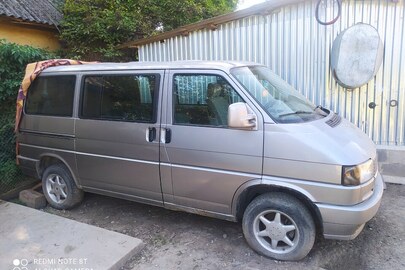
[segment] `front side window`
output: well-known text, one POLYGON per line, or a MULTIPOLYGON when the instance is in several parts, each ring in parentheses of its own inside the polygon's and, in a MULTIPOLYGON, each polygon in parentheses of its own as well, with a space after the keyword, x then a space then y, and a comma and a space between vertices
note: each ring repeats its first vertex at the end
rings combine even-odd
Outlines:
POLYGON ((158 86, 158 75, 106 75, 104 76, 86 76, 84 80, 82 97, 81 116, 83 118, 89 119, 110 120, 136 122, 155 122, 154 106, 155 98, 155 93, 158 86))
POLYGON ((242 99, 227 81, 222 77, 217 75, 195 74, 179 74, 174 76, 173 96, 174 124, 226 127, 227 123, 228 108, 230 104, 237 102, 242 102, 242 99))
POLYGON ((70 76, 45 76, 36 78, 31 85, 28 91, 25 107, 25 112, 28 114, 53 116, 72 117, 74 96, 76 77, 68 75, 70 76))
POLYGON ((279 123, 296 123, 312 121, 323 118, 328 114, 327 110, 315 106, 308 100, 285 81, 266 67, 258 66, 251 66, 249 67, 242 67, 232 69, 231 73, 255 99, 267 113, 271 116, 273 120, 279 123))

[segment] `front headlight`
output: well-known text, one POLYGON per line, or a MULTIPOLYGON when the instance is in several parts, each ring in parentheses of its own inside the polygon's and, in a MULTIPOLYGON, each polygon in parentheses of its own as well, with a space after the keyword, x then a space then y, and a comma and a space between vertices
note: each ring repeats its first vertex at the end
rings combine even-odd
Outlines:
POLYGON ((376 163, 375 160, 371 159, 359 165, 353 166, 343 166, 342 169, 342 184, 346 186, 354 186, 359 185, 368 181, 375 176, 377 169, 376 163))

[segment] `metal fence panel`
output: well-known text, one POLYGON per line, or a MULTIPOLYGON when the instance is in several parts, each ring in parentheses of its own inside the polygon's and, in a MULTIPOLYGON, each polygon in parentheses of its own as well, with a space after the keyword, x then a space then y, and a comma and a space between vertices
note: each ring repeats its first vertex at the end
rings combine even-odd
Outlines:
POLYGON ((35 180, 27 177, 22 174, 16 163, 15 143, 14 124, 15 114, 7 112, 0 115, 0 180, 0 198, 8 192, 16 188, 35 182, 35 180))
MULTIPOLYGON (((281 76, 312 101, 337 112, 355 124, 371 137, 379 145, 405 145, 405 63, 405 19, 405 8, 404 1, 376 0, 343 1, 341 18, 334 24, 329 26, 321 26, 314 17, 316 1, 309 1, 284 7, 264 16, 258 15, 219 25, 217 30, 206 29, 192 32, 187 36, 178 36, 168 39, 164 43, 156 42, 141 46, 139 50, 139 61, 213 60, 251 61, 264 64, 281 76), (374 79, 361 88, 350 91, 339 86, 333 78, 330 69, 330 53, 333 41, 341 31, 359 22, 368 23, 377 29, 383 41, 385 48, 383 64, 374 79), (368 107, 369 102, 375 102, 377 106, 374 110, 368 107), (397 100, 398 106, 389 106, 394 104, 397 100)), ((332 7, 324 11, 327 17, 331 17, 337 11, 332 7)))

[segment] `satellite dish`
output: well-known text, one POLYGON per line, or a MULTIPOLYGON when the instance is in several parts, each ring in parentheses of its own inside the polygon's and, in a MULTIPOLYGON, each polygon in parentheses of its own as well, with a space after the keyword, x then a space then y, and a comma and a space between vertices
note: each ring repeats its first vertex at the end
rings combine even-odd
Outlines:
POLYGON ((368 24, 359 23, 340 33, 336 38, 333 43, 331 55, 331 65, 332 73, 338 84, 346 88, 352 89, 357 88, 369 82, 377 73, 382 63, 384 47, 376 28, 368 24))

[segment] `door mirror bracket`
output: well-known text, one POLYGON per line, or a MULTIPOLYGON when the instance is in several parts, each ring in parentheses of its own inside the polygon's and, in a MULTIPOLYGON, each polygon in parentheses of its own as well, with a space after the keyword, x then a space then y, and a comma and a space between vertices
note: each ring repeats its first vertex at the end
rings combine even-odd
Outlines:
POLYGON ((257 130, 257 118, 256 116, 246 103, 241 102, 237 102, 230 105, 229 104, 228 111, 228 127, 236 129, 253 130, 257 130))

